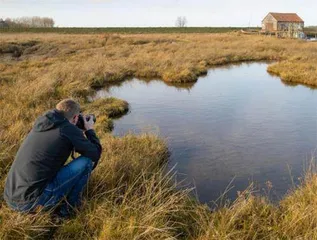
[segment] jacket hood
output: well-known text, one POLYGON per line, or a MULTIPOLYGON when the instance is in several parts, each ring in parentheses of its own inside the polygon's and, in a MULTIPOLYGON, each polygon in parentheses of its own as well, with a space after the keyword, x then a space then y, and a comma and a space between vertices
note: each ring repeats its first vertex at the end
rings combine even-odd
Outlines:
POLYGON ((51 129, 55 128, 63 123, 68 122, 68 121, 59 111, 55 109, 47 112, 42 116, 39 117, 36 121, 33 128, 35 132, 42 132, 47 131, 51 129))

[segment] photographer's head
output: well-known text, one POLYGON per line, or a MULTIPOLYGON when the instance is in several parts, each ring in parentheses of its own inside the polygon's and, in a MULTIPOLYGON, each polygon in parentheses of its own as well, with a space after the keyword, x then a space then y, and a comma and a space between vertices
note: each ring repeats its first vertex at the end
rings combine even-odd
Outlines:
POLYGON ((56 109, 67 119, 73 124, 76 125, 77 123, 80 112, 80 105, 75 101, 71 99, 65 99, 61 101, 56 105, 56 109))

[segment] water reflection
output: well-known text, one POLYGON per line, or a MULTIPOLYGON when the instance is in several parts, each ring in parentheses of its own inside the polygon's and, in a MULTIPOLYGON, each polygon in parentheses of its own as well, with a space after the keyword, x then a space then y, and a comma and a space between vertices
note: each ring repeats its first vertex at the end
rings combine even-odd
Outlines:
POLYGON ((185 88, 155 80, 147 81, 134 79, 111 87, 106 91, 99 91, 96 97, 113 96, 127 100, 131 107, 130 113, 115 122, 114 134, 122 135, 131 130, 136 133, 145 132, 153 132, 167 138, 171 154, 170 167, 176 166, 180 179, 187 179, 187 184, 195 184, 199 198, 202 202, 209 202, 217 199, 233 179, 232 188, 228 194, 229 198, 234 199, 237 192, 245 189, 251 181, 255 182, 260 190, 265 189, 267 181, 272 182, 273 186, 271 198, 276 199, 282 196, 292 185, 291 176, 296 180, 303 172, 303 163, 310 158, 316 147, 317 139, 317 112, 316 108, 317 98, 316 91, 303 86, 287 87, 277 77, 271 76, 266 72, 267 64, 261 63, 252 63, 211 69, 208 74, 185 88))
MULTIPOLYGON (((157 79, 143 79, 138 78, 137 80, 144 83, 144 85, 149 86, 152 82, 156 82, 158 81, 165 84, 167 86, 172 87, 178 90, 185 90, 189 91, 193 88, 196 83, 196 81, 185 83, 165 82, 162 81, 157 79)), ((111 88, 118 87, 118 88, 130 82, 131 83, 136 80, 135 78, 131 78, 124 81, 116 82, 108 84, 103 88, 98 90, 96 95, 92 98, 94 99, 102 97, 109 96, 109 91, 111 88)))
POLYGON ((282 80, 281 82, 285 85, 283 86, 294 88, 300 86, 304 86, 312 90, 316 90, 317 88, 317 86, 305 84, 294 83, 292 82, 287 82, 282 80))

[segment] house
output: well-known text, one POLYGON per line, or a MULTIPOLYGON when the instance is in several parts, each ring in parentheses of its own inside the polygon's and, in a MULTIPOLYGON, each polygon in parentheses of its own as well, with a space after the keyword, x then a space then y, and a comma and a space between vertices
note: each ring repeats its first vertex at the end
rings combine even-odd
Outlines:
POLYGON ((271 12, 263 19, 262 24, 262 31, 265 32, 275 33, 278 37, 302 38, 304 37, 304 21, 295 13, 275 13, 271 12))
POLYGON ((10 26, 2 19, 0 19, 0 28, 7 28, 10 26))

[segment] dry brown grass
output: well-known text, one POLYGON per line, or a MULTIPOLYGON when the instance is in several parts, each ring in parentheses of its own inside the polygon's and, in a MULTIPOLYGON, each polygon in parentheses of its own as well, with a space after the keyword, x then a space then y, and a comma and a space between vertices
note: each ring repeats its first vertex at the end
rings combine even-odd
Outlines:
MULTIPOLYGON (((168 82, 182 82, 195 81, 199 75, 206 72, 210 66, 244 61, 279 60, 277 64, 269 68, 270 72, 278 74, 286 81, 303 82, 316 85, 316 67, 313 60, 316 56, 316 48, 315 43, 296 40, 279 39, 257 36, 246 36, 233 34, 207 34, 136 35, 58 35, 54 34, 38 35, 33 34, 1 35, 2 49, 12 48, 12 42, 16 41, 20 43, 14 45, 22 53, 20 59, 25 61, 2 61, 0 67, 3 71, 2 75, 9 76, 23 70, 30 70, 40 72, 44 71, 50 79, 61 78, 54 84, 61 84, 60 81, 66 81, 71 89, 73 85, 80 84, 82 88, 103 86, 114 81, 120 81, 131 76, 153 78, 160 78, 168 82)), ((15 54, 13 49, 11 55, 15 54)))
POLYGON ((0 168, 0 191, 2 192, 5 177, 21 142, 29 131, 36 117, 54 106, 61 98, 72 97, 80 101, 85 111, 95 113, 98 117, 96 129, 103 145, 104 151, 100 164, 94 173, 85 196, 85 204, 75 219, 66 222, 59 226, 54 226, 48 215, 28 216, 11 212, 0 199, 0 239, 46 238, 55 229, 54 239, 258 239, 317 239, 317 213, 314 208, 316 204, 317 178, 315 174, 308 174, 303 186, 293 191, 277 205, 273 205, 266 199, 253 196, 250 190, 244 193, 232 204, 220 206, 212 213, 206 208, 189 197, 188 190, 176 190, 172 174, 164 174, 164 165, 168 158, 166 143, 154 136, 136 136, 130 135, 120 138, 111 136, 112 118, 125 114, 129 104, 123 100, 113 99, 101 99, 90 103, 86 97, 93 93, 95 88, 102 87, 122 81, 130 77, 160 78, 170 85, 194 81, 211 66, 244 61, 275 60, 279 61, 268 68, 270 72, 281 76, 283 80, 306 84, 317 85, 316 62, 316 44, 294 40, 282 40, 258 36, 246 36, 233 33, 227 34, 111 35, 4 34, 0 36, 0 168))

